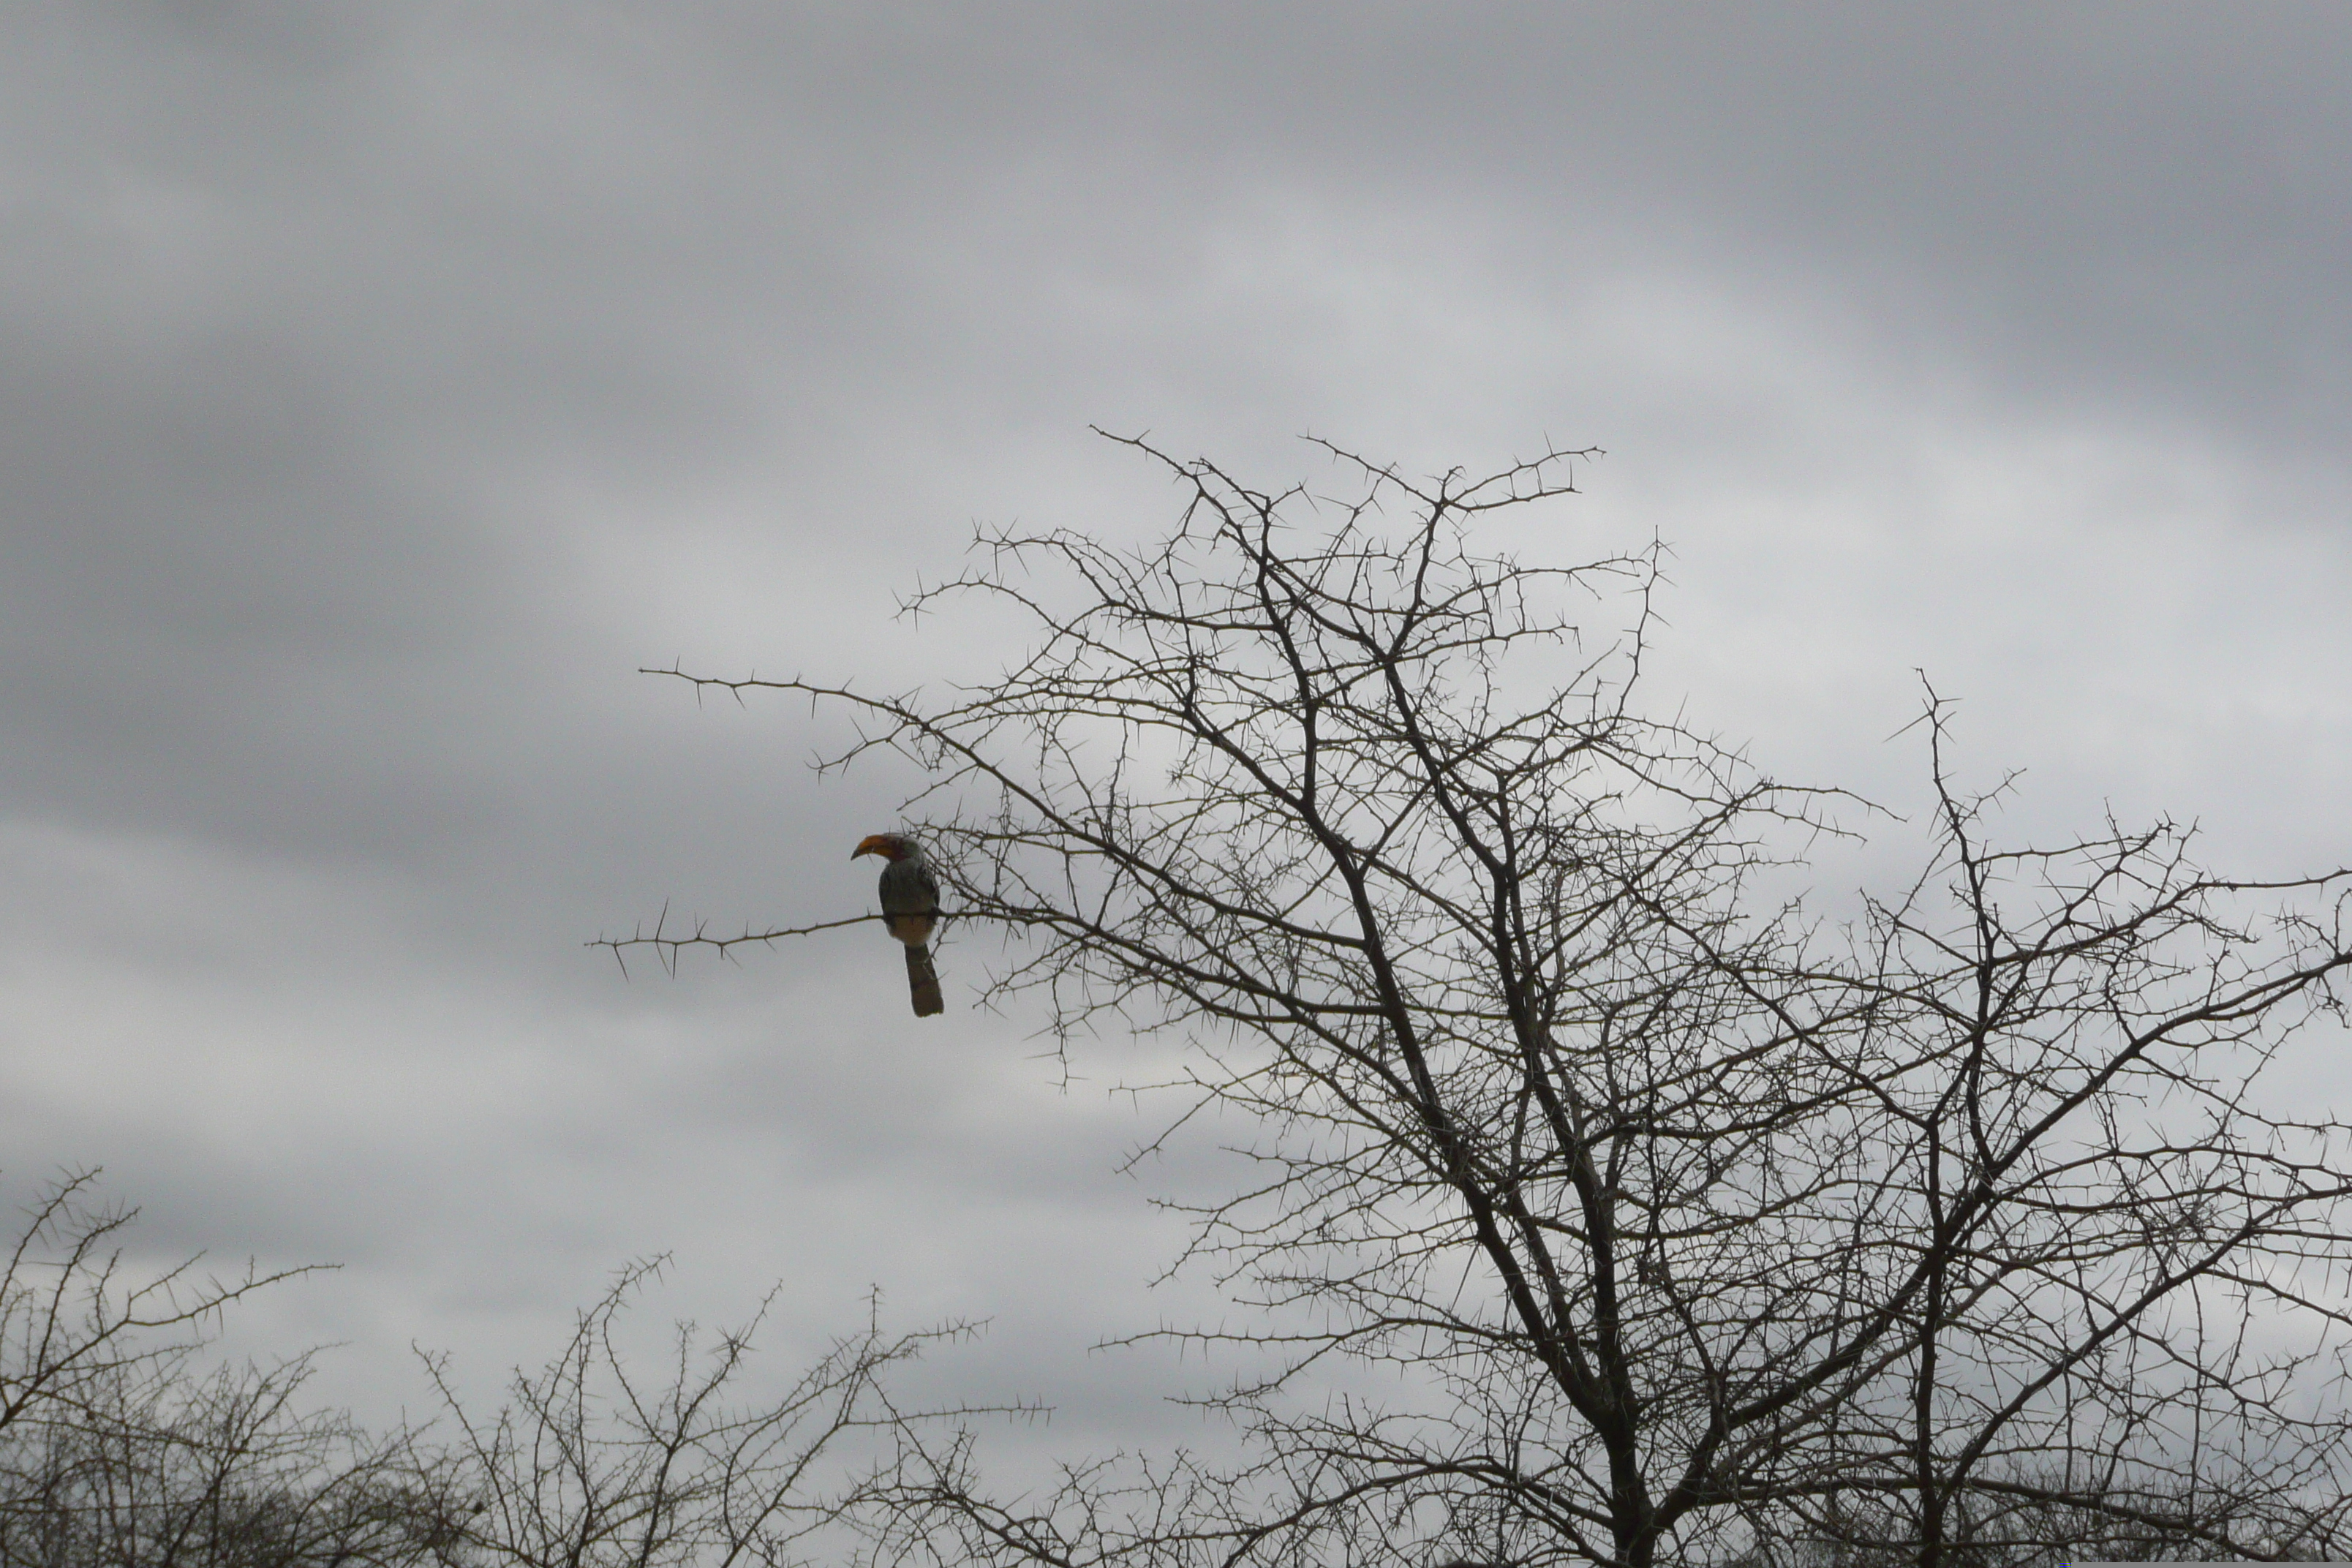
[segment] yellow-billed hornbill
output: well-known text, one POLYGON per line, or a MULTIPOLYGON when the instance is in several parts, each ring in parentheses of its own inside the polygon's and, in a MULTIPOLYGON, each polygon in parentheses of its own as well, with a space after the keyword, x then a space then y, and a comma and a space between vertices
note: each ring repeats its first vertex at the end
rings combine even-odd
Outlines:
POLYGON ((919 845, 901 834, 876 834, 864 838, 853 852, 852 859, 868 854, 881 855, 887 862, 879 879, 879 896, 887 930, 904 945, 913 1010, 918 1016, 936 1016, 945 1009, 940 986, 927 945, 939 917, 939 890, 934 876, 919 845))

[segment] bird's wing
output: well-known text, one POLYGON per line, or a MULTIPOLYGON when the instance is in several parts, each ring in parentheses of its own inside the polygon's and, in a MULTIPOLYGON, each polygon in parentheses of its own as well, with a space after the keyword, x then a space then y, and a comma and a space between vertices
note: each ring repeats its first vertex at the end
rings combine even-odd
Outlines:
POLYGON ((937 882, 926 865, 912 857, 893 862, 885 868, 879 879, 879 897, 886 913, 917 913, 936 910, 939 903, 937 882))

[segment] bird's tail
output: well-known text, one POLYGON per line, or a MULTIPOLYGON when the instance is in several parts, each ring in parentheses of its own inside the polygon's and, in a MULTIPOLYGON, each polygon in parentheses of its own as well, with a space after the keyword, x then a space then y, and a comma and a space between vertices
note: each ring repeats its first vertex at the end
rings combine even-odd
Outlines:
POLYGON ((926 943, 912 943, 904 947, 913 1009, 917 1016, 935 1016, 944 1012, 944 1004, 940 985, 926 943))

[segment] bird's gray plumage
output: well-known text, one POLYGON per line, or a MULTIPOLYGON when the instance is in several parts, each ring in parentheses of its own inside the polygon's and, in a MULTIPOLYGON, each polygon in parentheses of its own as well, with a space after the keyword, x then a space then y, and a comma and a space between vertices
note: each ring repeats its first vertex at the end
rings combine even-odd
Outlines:
POLYGON ((940 907, 937 881, 919 845, 903 835, 874 835, 861 842, 852 858, 869 853, 881 855, 887 861, 879 880, 879 897, 887 930, 904 944, 913 1010, 919 1017, 937 1015, 944 1010, 942 993, 928 948, 928 939, 936 927, 940 907))

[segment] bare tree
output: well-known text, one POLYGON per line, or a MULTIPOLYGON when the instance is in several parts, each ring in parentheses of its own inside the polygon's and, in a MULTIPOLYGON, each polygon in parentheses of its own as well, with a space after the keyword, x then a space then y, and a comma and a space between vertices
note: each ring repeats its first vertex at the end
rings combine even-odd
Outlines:
POLYGON ((1 1300, 0 1564, 7 1568, 669 1568, 777 1567, 813 1551, 854 1552, 842 1515, 874 1492, 893 1443, 940 1418, 890 1402, 881 1375, 965 1327, 887 1335, 876 1316, 778 1390, 755 1394, 753 1322, 710 1337, 678 1324, 667 1373, 647 1379, 623 1352, 623 1320, 661 1262, 633 1264, 578 1321, 566 1346, 537 1374, 516 1373, 507 1403, 486 1417, 470 1413, 440 1356, 425 1362, 445 1406, 440 1424, 371 1433, 344 1412, 307 1409, 300 1397, 313 1364, 308 1352, 268 1367, 211 1363, 204 1332, 223 1307, 286 1273, 199 1280, 193 1263, 154 1277, 126 1270, 118 1244, 136 1212, 94 1201, 94 1173, 68 1177, 41 1193, 16 1245, 1 1300))
MULTIPOLYGON (((1248 1461, 1074 1462, 1058 1494, 993 1500, 962 1443, 908 1439, 884 1554, 997 1563, 1309 1563, 1776 1561, 1799 1549, 1938 1563, 2023 1561, 2062 1527, 2081 1556, 2123 1542, 2257 1558, 2344 1545, 2347 1415, 2330 1393, 2344 1327, 2346 1126, 2266 1102, 2257 1075, 2315 1013, 2341 1018, 2346 872, 2262 884, 2205 874, 2176 825, 2105 827, 2058 847, 2004 847, 1946 768, 1949 710, 1930 693, 1922 725, 1937 805, 1917 879, 1835 923, 1784 895, 1853 798, 1779 784, 1685 723, 1645 716, 1634 700, 1662 556, 1655 547, 1563 569, 1476 552, 1473 533, 1570 492, 1576 451, 1423 483, 1331 448, 1349 493, 1264 492, 1133 440, 1185 497, 1177 531, 1137 552, 1067 531, 983 533, 971 572, 912 597, 909 614, 977 593, 1026 613, 1035 644, 999 677, 932 697, 662 670, 707 689, 793 692, 853 715, 858 738, 822 768, 896 753, 930 777, 904 810, 940 875, 951 927, 1007 936, 985 998, 1035 997, 1055 1037, 1156 1030, 1189 1043, 1183 1102, 1244 1113, 1264 1179, 1196 1213, 1190 1258, 1265 1310, 1255 1327, 1197 1336, 1268 1353, 1275 1364, 1219 1397, 1251 1440, 1248 1461), (1402 1373, 1380 1395, 1298 1399, 1303 1368, 1357 1363, 1402 1373), (1562 608, 1571 601, 1622 630, 1588 637, 1562 608)), ((657 930, 610 942, 677 955, 857 923, 831 920, 724 938, 657 930)))
POLYGON ((0 1561, 15 1568, 135 1568, 190 1563, 214 1568, 316 1568, 442 1563, 455 1541, 444 1523, 465 1507, 450 1494, 457 1468, 404 1431, 371 1436, 342 1413, 302 1409, 297 1402, 311 1369, 308 1355, 266 1369, 247 1365, 197 1371, 192 1348, 113 1371, 88 1384, 82 1396, 0 1436, 0 1561))
POLYGON ((37 1193, 0 1275, 0 1563, 38 1568, 199 1563, 235 1568, 428 1561, 437 1479, 403 1434, 372 1438, 341 1415, 299 1411, 294 1401, 310 1369, 307 1355, 270 1368, 199 1366, 207 1335, 226 1308, 253 1291, 310 1270, 244 1271, 226 1279, 200 1272, 201 1258, 153 1274, 126 1267, 122 1247, 137 1211, 98 1199, 95 1171, 68 1174, 37 1193))
POLYGON ((170 1357, 199 1339, 226 1306, 268 1285, 312 1271, 302 1268, 265 1273, 249 1264, 241 1275, 226 1279, 199 1272, 201 1257, 153 1276, 140 1276, 125 1268, 121 1245, 138 1211, 97 1201, 97 1170, 69 1173, 40 1189, 26 1210, 0 1274, 0 1433, 60 1407, 70 1407, 119 1374, 170 1357))
POLYGON ((655 1259, 626 1268, 603 1300, 580 1314, 569 1344, 537 1374, 516 1373, 507 1404, 492 1417, 474 1418, 447 1378, 446 1357, 426 1362, 456 1427, 454 1497, 463 1503, 446 1521, 453 1558, 468 1564, 561 1568, 725 1568, 738 1563, 776 1568, 826 1544, 846 1551, 849 1536, 827 1534, 863 1493, 870 1454, 857 1447, 869 1435, 919 1429, 926 1418, 890 1405, 880 1378, 932 1343, 969 1334, 961 1326, 890 1337, 877 1324, 839 1341, 777 1398, 745 1399, 743 1384, 765 1305, 748 1326, 704 1339, 690 1323, 677 1325, 666 1375, 650 1381, 633 1369, 615 1335, 631 1301, 662 1264, 655 1259))

